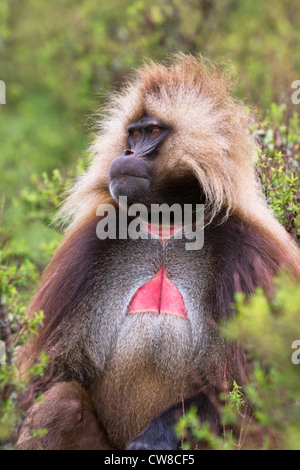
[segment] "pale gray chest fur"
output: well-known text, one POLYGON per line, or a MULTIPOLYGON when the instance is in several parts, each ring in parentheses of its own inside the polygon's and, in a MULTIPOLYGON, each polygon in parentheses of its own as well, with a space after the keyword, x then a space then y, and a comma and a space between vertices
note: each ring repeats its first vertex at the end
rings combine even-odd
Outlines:
POLYGON ((94 302, 89 312, 88 331, 84 331, 85 347, 98 372, 91 386, 91 394, 100 420, 106 429, 111 440, 117 447, 122 447, 144 428, 147 422, 162 410, 197 392, 201 386, 211 363, 217 361, 221 350, 218 336, 208 319, 213 313, 214 300, 207 297, 207 287, 212 285, 214 274, 211 259, 213 255, 208 245, 198 252, 185 250, 184 240, 171 240, 166 244, 153 240, 140 240, 138 241, 117 241, 108 246, 107 251, 102 253, 103 260, 93 294, 94 302), (134 315, 126 315, 127 307, 136 290, 154 277, 163 264, 167 275, 182 294, 188 313, 188 319, 167 315, 142 314, 134 315))

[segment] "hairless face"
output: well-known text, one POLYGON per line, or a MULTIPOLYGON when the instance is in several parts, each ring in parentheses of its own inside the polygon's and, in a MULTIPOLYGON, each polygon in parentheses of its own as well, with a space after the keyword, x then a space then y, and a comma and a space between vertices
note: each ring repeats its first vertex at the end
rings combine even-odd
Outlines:
POLYGON ((146 205, 167 203, 171 204, 176 203, 180 204, 201 202, 201 190, 199 182, 192 174, 186 175, 183 179, 176 177, 176 172, 164 178, 160 173, 159 164, 159 148, 167 138, 172 138, 172 129, 159 120, 145 115, 129 124, 128 129, 127 149, 111 163, 109 174, 110 184, 109 188, 112 195, 117 201, 120 196, 127 196, 130 203, 141 203, 146 205))

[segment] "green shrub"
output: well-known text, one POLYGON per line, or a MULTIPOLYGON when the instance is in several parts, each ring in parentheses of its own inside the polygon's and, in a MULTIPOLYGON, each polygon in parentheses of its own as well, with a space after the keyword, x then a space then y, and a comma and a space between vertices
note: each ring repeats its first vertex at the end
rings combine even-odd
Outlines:
POLYGON ((260 139, 261 150, 257 164, 257 171, 261 181, 263 189, 271 207, 281 224, 285 226, 286 230, 292 234, 298 240, 300 236, 299 197, 300 181, 299 177, 300 157, 300 132, 299 115, 295 112, 289 117, 287 109, 284 105, 279 106, 272 104, 268 113, 264 116, 257 116, 261 118, 261 126, 253 132, 260 139))
POLYGON ((293 364, 292 355, 300 356, 294 348, 293 342, 298 340, 300 346, 300 295, 299 282, 294 281, 285 273, 281 273, 276 280, 276 293, 272 300, 266 298, 259 287, 255 293, 248 301, 242 293, 236 293, 236 317, 223 325, 222 330, 224 336, 230 341, 238 341, 254 364, 253 372, 244 388, 235 383, 230 391, 229 384, 224 382, 223 391, 217 399, 223 430, 222 436, 216 436, 207 423, 201 423, 194 409, 189 410, 177 425, 177 431, 180 438, 187 437, 184 448, 206 445, 209 449, 279 449, 300 450, 300 364, 293 364))

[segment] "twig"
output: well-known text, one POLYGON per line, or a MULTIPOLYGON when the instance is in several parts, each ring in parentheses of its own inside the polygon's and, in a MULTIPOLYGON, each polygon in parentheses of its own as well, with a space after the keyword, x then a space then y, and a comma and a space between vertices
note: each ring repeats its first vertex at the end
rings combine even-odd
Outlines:
MULTIPOLYGON (((184 398, 182 393, 181 395, 181 399, 182 411, 182 415, 184 419, 186 415, 185 416, 185 411, 184 398)), ((182 435, 181 440, 181 448, 183 448, 184 435, 182 435)))
MULTIPOLYGON (((2 296, 0 296, 0 337, 3 337, 5 345, 6 361, 7 366, 11 366, 13 361, 13 357, 12 338, 10 325, 8 319, 8 312, 3 302, 2 296)), ((10 384, 5 384, 1 392, 1 398, 5 403, 9 397, 11 392, 11 388, 10 384)))
MULTIPOLYGON (((223 375, 224 383, 224 392, 225 408, 227 405, 228 387, 227 377, 227 373, 226 367, 227 369, 227 364, 225 361, 224 370, 224 377, 223 375)), ((227 441, 226 439, 226 435, 225 422, 223 419, 223 435, 225 445, 227 441)))
POLYGON ((6 362, 8 365, 12 365, 13 359, 12 337, 11 332, 10 324, 8 318, 8 312, 3 302, 2 296, 0 296, 0 331, 1 337, 5 338, 4 339, 6 352, 6 362))

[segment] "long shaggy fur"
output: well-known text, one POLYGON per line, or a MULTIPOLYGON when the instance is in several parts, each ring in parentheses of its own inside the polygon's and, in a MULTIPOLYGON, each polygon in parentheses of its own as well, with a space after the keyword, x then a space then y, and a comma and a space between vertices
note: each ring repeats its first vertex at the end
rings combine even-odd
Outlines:
POLYGON ((211 221, 224 208, 227 216, 234 213, 246 221, 262 227, 282 249, 292 263, 293 258, 298 256, 289 236, 275 218, 268 207, 253 169, 254 162, 257 157, 257 144, 248 129, 254 124, 254 118, 245 106, 229 95, 233 82, 224 71, 201 58, 180 54, 172 61, 164 66, 151 62, 137 71, 131 83, 125 86, 122 91, 112 97, 99 124, 99 132, 91 149, 93 160, 88 170, 76 183, 59 213, 59 218, 71 223, 72 228, 83 218, 96 211, 96 207, 103 202, 114 203, 108 189, 108 175, 110 164, 126 147, 128 124, 146 114, 157 118, 173 128, 173 137, 164 143, 163 154, 169 156, 164 162, 160 162, 162 175, 176 166, 178 174, 185 173, 187 166, 196 175, 205 193, 211 221))
MULTIPOLYGON (((235 290, 240 290, 250 295, 258 285, 269 295, 272 291, 272 278, 280 268, 287 267, 300 277, 299 252, 289 236, 268 208, 253 168, 257 153, 257 146, 249 131, 254 122, 252 116, 244 106, 229 96, 232 82, 224 72, 201 58, 180 55, 166 65, 148 64, 137 71, 132 81, 119 93, 113 96, 99 125, 99 131, 92 147, 93 160, 86 173, 79 178, 61 209, 58 218, 70 224, 62 243, 45 272, 39 289, 30 307, 32 312, 44 310, 45 319, 39 335, 33 343, 26 345, 21 353, 21 368, 26 371, 45 349, 53 361, 53 384, 57 381, 54 375, 61 373, 63 380, 78 382, 89 394, 98 416, 115 445, 120 448, 139 433, 151 418, 180 399, 179 390, 188 397, 196 393, 194 374, 204 383, 226 367, 232 377, 244 376, 246 369, 243 353, 237 348, 227 346, 217 333, 217 322, 231 316, 235 290), (132 244, 129 240, 101 241, 96 236, 96 208, 102 203, 116 204, 109 192, 109 169, 112 162, 127 146, 127 125, 146 114, 170 126, 170 135, 160 146, 156 160, 155 184, 164 188, 164 183, 183 179, 193 172, 204 191, 208 217, 203 250, 197 253, 184 251, 175 242, 166 253, 164 260, 190 305, 189 322, 182 325, 182 319, 157 316, 140 322, 140 317, 125 315, 127 305, 138 288, 152 278, 161 266, 161 252, 150 243, 132 244)), ((63 387, 54 401, 50 392, 50 402, 60 401, 65 392, 63 387)), ((91 406, 87 403, 85 412, 89 415, 91 406)), ((77 407, 71 403, 76 419, 77 407)), ((80 399, 85 404, 85 390, 80 399)), ((77 388, 72 393, 77 397, 77 388)))

